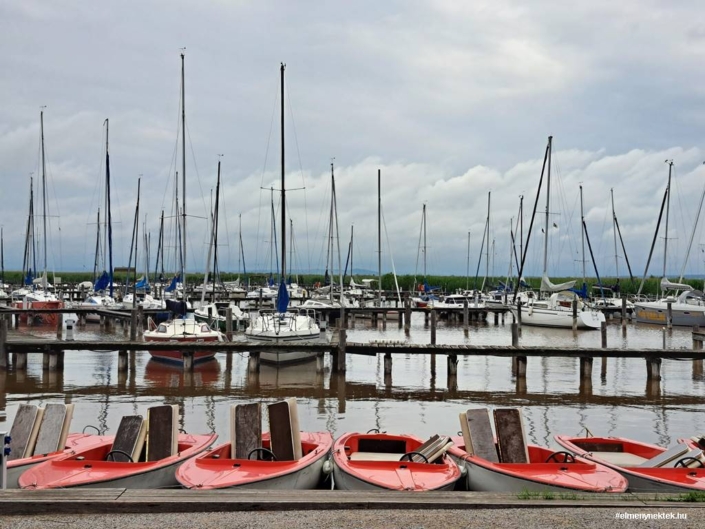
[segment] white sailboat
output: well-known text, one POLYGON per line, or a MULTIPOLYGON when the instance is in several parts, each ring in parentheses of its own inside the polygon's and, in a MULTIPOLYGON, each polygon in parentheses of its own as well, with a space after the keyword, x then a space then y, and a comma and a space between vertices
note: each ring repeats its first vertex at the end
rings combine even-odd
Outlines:
MULTIPOLYGON (((276 304, 276 309, 269 311, 260 310, 245 333, 248 339, 271 342, 291 342, 311 340, 320 338, 320 330, 315 318, 315 311, 308 309, 301 309, 297 311, 288 311, 289 297, 286 282, 286 211, 285 188, 284 97, 284 78, 285 64, 280 67, 281 85, 281 249, 281 275, 276 304)), ((281 364, 298 362, 315 358, 315 353, 305 352, 298 354, 283 352, 285 353, 261 353, 260 361, 281 364)))
MULTIPOLYGON (((664 243, 663 272, 660 287, 662 294, 670 290, 677 292, 682 291, 678 296, 663 296, 655 301, 639 301, 634 303, 634 312, 637 322, 667 325, 668 305, 671 304, 672 324, 679 326, 705 326, 705 295, 702 291, 693 289, 690 285, 681 283, 697 227, 700 214, 705 196, 705 189, 703 192, 686 255, 678 282, 670 282, 666 276, 668 241, 668 230, 670 202, 673 160, 665 160, 669 167, 668 185, 664 197, 666 208, 664 243)), ((646 267, 638 292, 639 295, 642 290, 659 228, 658 223, 646 267)))
MULTIPOLYGON (((591 309, 579 299, 576 293, 571 290, 577 281, 571 281, 559 284, 554 284, 550 281, 547 270, 549 223, 550 188, 552 136, 549 136, 546 154, 547 166, 546 202, 544 236, 543 269, 540 291, 543 297, 538 297, 532 292, 522 292, 517 296, 521 303, 521 321, 523 325, 547 327, 568 328, 573 328, 573 303, 577 301, 577 328, 582 329, 599 329, 605 320, 604 316, 601 312, 591 309)), ((513 303, 511 310, 516 318, 519 309, 513 303)))

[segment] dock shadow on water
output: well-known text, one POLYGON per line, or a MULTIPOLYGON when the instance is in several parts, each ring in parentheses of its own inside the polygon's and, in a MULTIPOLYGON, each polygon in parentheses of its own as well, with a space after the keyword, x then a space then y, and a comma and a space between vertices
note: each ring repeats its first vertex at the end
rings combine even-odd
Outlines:
MULTIPOLYGON (((667 447, 678 438, 705 432, 705 380, 691 360, 663 360, 660 380, 647 381, 644 359, 595 358, 591 379, 581 380, 579 358, 528 358, 525 379, 512 375, 512 358, 459 356, 456 374, 448 374, 446 355, 392 354, 391 371, 385 369, 385 356, 348 356, 346 373, 332 373, 328 354, 322 364, 314 361, 285 367, 262 364, 258 374, 248 373, 248 354, 218 353, 214 360, 195 365, 193 373, 151 359, 147 352, 130 352, 128 372, 117 371, 118 356, 114 352, 74 351, 66 353, 63 371, 43 370, 40 355, 31 355, 25 370, 0 371, 0 429, 9 428, 20 403, 72 402, 76 404, 72 430, 77 431, 90 424, 113 434, 122 416, 142 412, 149 406, 163 403, 180 405, 181 427, 192 433, 217 432, 224 440, 229 434, 227 407, 233 403, 253 401, 269 402, 290 397, 298 398, 301 427, 308 431, 328 430, 335 436, 352 431, 382 430, 428 436, 437 433, 456 434, 458 412, 469 407, 523 407, 530 442, 556 447, 552 437, 557 434, 576 434, 586 427, 595 434, 629 437, 667 447)), ((393 321, 375 328, 369 320, 350 321, 347 340, 358 342, 387 341, 429 343, 429 329, 422 314, 414 314, 408 334, 393 321)), ((440 321, 437 330, 437 344, 512 345, 509 324, 475 323, 465 333, 461 324, 440 321)), ((561 347, 600 347, 600 332, 522 328, 521 345, 561 347)), ((661 349, 665 336, 661 327, 629 324, 626 334, 618 323, 608 325, 608 347, 661 349)), ((667 349, 691 349, 691 329, 678 328, 665 335, 667 349)), ((87 325, 75 338, 80 339, 122 339, 122 334, 109 334, 87 325)), ((34 327, 32 335, 51 337, 53 333, 34 327)))

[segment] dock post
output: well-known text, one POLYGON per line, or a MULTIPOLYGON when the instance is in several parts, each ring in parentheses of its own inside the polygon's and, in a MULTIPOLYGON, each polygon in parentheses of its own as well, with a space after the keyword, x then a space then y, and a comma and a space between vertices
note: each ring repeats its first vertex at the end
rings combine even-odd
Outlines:
POLYGON ((320 373, 319 374, 324 372, 324 368, 325 354, 324 352, 319 352, 316 356, 316 373, 320 373))
POLYGON ((378 316, 377 312, 373 312, 372 315, 372 327, 377 328, 378 326, 378 316))
POLYGON ((700 329, 698 325, 694 325, 692 331, 692 346, 693 350, 701 350, 702 348, 702 339, 698 336, 700 331, 700 329))
MULTIPOLYGON (((45 350, 42 354, 42 366, 43 370, 48 370, 49 368, 50 359, 49 357, 50 355, 48 350, 45 350)), ((17 364, 17 359, 15 363, 17 364)))
POLYGON ((337 353, 338 360, 337 364, 338 372, 343 373, 346 371, 346 346, 347 334, 346 329, 341 328, 339 331, 338 349, 336 353, 337 353))
POLYGON ((517 300, 517 316, 516 321, 518 325, 518 328, 519 336, 521 336, 522 320, 522 313, 521 309, 522 305, 522 301, 521 300, 517 300))
POLYGON ((49 363, 48 367, 49 371, 57 371, 59 367, 59 355, 57 351, 52 351, 54 352, 49 353, 49 363))
POLYGON ((527 360, 527 356, 515 356, 516 362, 516 378, 525 378, 526 376, 527 360))
POLYGON ((436 312, 433 308, 431 311, 431 345, 435 345, 436 343, 436 334, 437 316, 436 312))
POLYGON ((701 359, 694 359, 693 362, 693 369, 692 378, 695 380, 699 380, 703 378, 703 360, 701 359))
POLYGON ((132 310, 131 308, 130 327, 130 341, 136 341, 137 337, 137 311, 134 307, 132 310))
MULTIPOLYGON (((382 326, 384 330, 386 330, 387 324, 387 312, 385 311, 382 315, 382 326)), ((345 318, 347 319, 347 312, 345 318)), ((345 326, 347 329, 347 324, 345 326)))
POLYGON ((56 335, 57 339, 61 339, 62 337, 63 325, 63 313, 59 313, 55 316, 57 316, 56 335))
POLYGON ((429 324, 429 312, 424 312, 424 326, 428 326, 429 324))
POLYGON ((669 301, 666 303, 667 307, 667 328, 669 331, 672 330, 673 322, 672 306, 672 302, 669 301))
POLYGON ((661 358, 651 357, 647 358, 646 357, 647 376, 647 380, 652 381, 661 381, 660 369, 662 361, 661 358))
POLYGON ((225 324, 226 332, 226 336, 228 341, 232 341, 233 330, 232 307, 228 306, 226 310, 226 320, 225 324))
POLYGON ((621 325, 624 332, 626 332, 627 324, 627 299, 625 295, 623 295, 621 301, 621 325))
POLYGON ((662 349, 665 350, 666 350, 666 338, 667 330, 668 329, 664 328, 662 330, 662 349))
POLYGON ((145 326, 144 306, 140 305, 137 309, 138 313, 138 327, 137 325, 138 332, 138 336, 141 338, 143 334, 145 326))
POLYGON ((407 335, 410 331, 411 309, 410 300, 407 298, 405 301, 405 311, 404 318, 405 332, 407 335))
POLYGON ((457 355, 453 354, 449 354, 447 358, 447 371, 448 377, 457 376, 457 371, 458 359, 457 355))
POLYGON ((512 325, 511 326, 512 347, 518 347, 519 345, 518 323, 514 322, 510 324, 512 325))
POLYGON ((469 306, 467 298, 466 297, 463 301, 463 328, 466 333, 468 332, 469 328, 469 306))
POLYGON ((393 365, 391 353, 387 352, 384 355, 384 375, 391 375, 392 373, 392 365, 393 365))
POLYGON ((183 354, 183 371, 188 373, 192 373, 194 369, 194 351, 185 351, 181 354, 183 354))
POLYGON ((26 370, 27 366, 27 353, 25 352, 18 352, 16 356, 15 366, 15 370, 22 371, 26 370))
POLYGON ((398 317, 398 320, 397 318, 398 323, 398 327, 400 330, 403 326, 403 319, 404 321, 403 313, 399 312, 397 313, 398 317))
POLYGON ((260 370, 260 355, 259 351, 250 351, 248 361, 248 365, 247 370, 249 375, 255 375, 259 374, 260 370))
POLYGON ((128 371, 128 354, 126 350, 120 350, 118 354, 118 372, 123 373, 128 371))
POLYGON ((578 305, 577 297, 574 297, 572 304, 572 329, 574 333, 577 332, 578 324, 577 326, 578 320, 578 313, 577 309, 578 305))
POLYGON ((580 357, 580 381, 582 385, 585 381, 592 380, 593 358, 591 357, 580 357))
POLYGON ((602 380, 606 379, 607 371, 607 357, 602 357, 601 362, 601 371, 600 375, 602 380))
POLYGON ((607 346, 607 329, 606 322, 602 321, 600 325, 601 342, 601 346, 603 349, 608 347, 607 346))
POLYGON ((494 313, 494 325, 497 326, 499 325, 499 313, 495 312, 494 313))
MULTIPOLYGON (((692 334, 693 350, 702 350, 703 348, 702 340, 699 336, 700 329, 698 325, 694 325, 692 330, 692 334)), ((693 379, 698 379, 702 378, 703 372, 703 360, 697 358, 693 360, 693 379)))
POLYGON ((0 370, 8 370, 8 352, 6 344, 8 329, 8 325, 7 321, 4 317, 0 319, 0 370))

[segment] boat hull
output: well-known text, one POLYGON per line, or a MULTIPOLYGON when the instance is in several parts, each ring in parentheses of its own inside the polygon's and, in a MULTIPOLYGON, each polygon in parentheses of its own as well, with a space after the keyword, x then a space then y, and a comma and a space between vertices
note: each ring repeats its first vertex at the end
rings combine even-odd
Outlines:
MULTIPOLYGON (((573 325, 573 317, 571 311, 556 310, 533 307, 521 306, 521 321, 522 325, 557 328, 567 328, 572 329, 573 325)), ((578 329, 590 330, 591 329, 600 329, 601 323, 605 321, 604 315, 597 311, 588 311, 579 311, 577 314, 577 325, 578 329)), ((512 306, 511 310, 514 316, 517 317, 517 308, 512 306)))
POLYGON ((205 435, 179 434, 179 454, 155 462, 139 463, 105 461, 105 457, 109 451, 114 438, 109 436, 101 445, 67 455, 39 464, 22 474, 19 479, 19 486, 24 489, 93 488, 128 488, 145 489, 179 487, 175 475, 176 469, 187 460, 206 450, 217 438, 217 434, 205 435))
MULTIPOLYGON (((156 360, 178 364, 183 364, 184 360, 183 351, 176 349, 172 350, 148 350, 150 356, 156 360)), ((191 338, 166 338, 162 339, 155 337, 144 335, 145 342, 162 343, 172 343, 176 344, 181 343, 214 343, 219 341, 218 336, 207 337, 195 339, 191 338)), ((210 360, 215 357, 216 351, 212 350, 207 350, 199 351, 197 350, 193 352, 193 359, 194 363, 202 362, 210 360)))
MULTIPOLYGON (((328 459, 333 443, 330 433, 326 432, 309 433, 300 432, 304 457, 298 461, 273 461, 238 460, 229 458, 231 452, 230 443, 222 444, 182 465, 176 472, 176 478, 183 487, 195 489, 218 489, 233 488, 249 490, 306 490, 316 488, 322 480, 324 464, 328 459)), ((270 448, 268 434, 263 434, 263 448, 270 448)))
MULTIPOLYGON (((701 306, 692 306, 676 303, 672 303, 672 325, 693 327, 694 326, 705 326, 705 307, 701 306)), ((667 305, 664 303, 654 302, 634 303, 634 316, 637 322, 642 323, 649 323, 663 325, 667 325, 667 305)))

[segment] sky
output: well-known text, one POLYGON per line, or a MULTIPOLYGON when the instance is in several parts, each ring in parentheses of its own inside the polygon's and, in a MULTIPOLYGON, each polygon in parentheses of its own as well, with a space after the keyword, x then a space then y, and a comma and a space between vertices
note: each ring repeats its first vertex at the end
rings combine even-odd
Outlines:
MULTIPOLYGON (((542 275, 546 196, 536 196, 548 136, 553 136, 547 275, 581 277, 584 259, 589 277, 595 275, 591 260, 582 257, 579 186, 583 186, 584 215, 597 269, 603 277, 629 274, 621 247, 615 256, 610 190, 633 275, 643 275, 669 173, 668 160, 673 160, 666 275, 705 274, 705 232, 695 222, 705 182, 703 131, 705 124, 705 13, 695 1, 445 1, 185 1, 0 1, 0 185, 5 269, 22 269, 31 174, 34 178, 39 270, 43 265, 40 136, 40 110, 43 106, 47 189, 47 267, 56 271, 94 270, 97 210, 105 219, 105 122, 108 118, 114 265, 127 266, 139 181, 141 177, 139 233, 150 233, 150 269, 154 269, 161 212, 165 210, 165 268, 175 269, 174 192, 175 171, 181 172, 180 100, 182 47, 185 55, 187 270, 196 273, 205 269, 218 162, 222 162, 218 246, 220 269, 235 272, 242 266, 239 250, 240 223, 247 271, 273 269, 270 186, 275 188, 274 216, 280 216, 280 63, 286 63, 285 120, 287 215, 293 227, 293 268, 302 272, 326 269, 331 193, 331 166, 334 162, 339 235, 333 238, 334 270, 338 269, 338 241, 344 263, 354 228, 354 269, 377 271, 377 173, 382 172, 382 270, 423 275, 424 263, 428 275, 506 275, 509 267, 510 226, 519 216, 519 197, 523 195, 524 240, 537 201, 536 219, 526 254, 525 276, 542 275), (490 243, 481 252, 490 193, 490 243), (421 233, 423 204, 427 209, 425 255, 421 233), (685 261, 692 231, 692 251, 685 261)), ((664 264, 663 222, 648 274, 661 276, 664 264)), ((140 234, 139 260, 144 269, 145 248, 140 234)))

